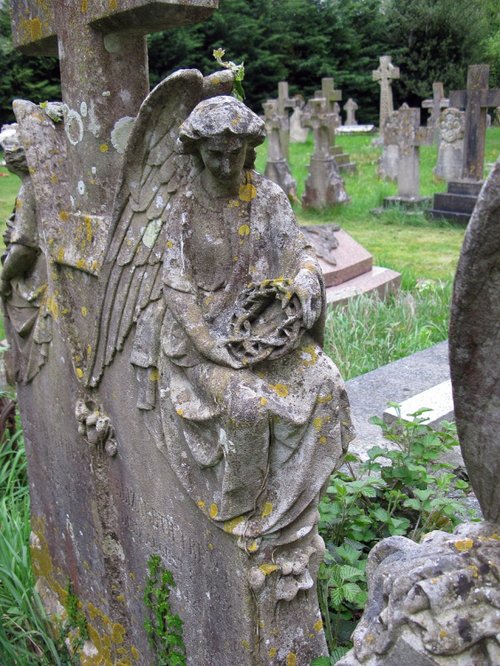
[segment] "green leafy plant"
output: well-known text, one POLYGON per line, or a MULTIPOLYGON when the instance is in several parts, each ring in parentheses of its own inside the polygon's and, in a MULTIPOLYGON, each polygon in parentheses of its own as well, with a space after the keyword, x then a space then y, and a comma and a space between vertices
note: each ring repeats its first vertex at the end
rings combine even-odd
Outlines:
POLYGON ((462 520, 470 517, 470 511, 463 502, 469 485, 452 470, 453 466, 443 460, 445 454, 458 445, 453 423, 442 423, 442 430, 435 430, 426 423, 425 408, 415 413, 411 422, 402 419, 399 406, 391 403, 396 408, 397 418, 390 426, 377 417, 371 420, 383 429, 384 437, 392 443, 392 447, 373 447, 367 453, 367 459, 362 463, 357 456, 349 454, 345 457, 345 470, 333 475, 327 492, 320 504, 320 531, 326 543, 327 551, 318 578, 318 588, 326 635, 331 652, 349 648, 349 638, 361 615, 367 598, 365 567, 369 551, 379 540, 392 535, 404 535, 416 540, 433 529, 451 531, 462 520))
POLYGON ((160 555, 152 555, 148 561, 148 576, 144 593, 144 602, 150 613, 150 617, 145 621, 144 625, 148 638, 149 643, 155 652, 156 666, 186 666, 185 648, 183 638, 182 621, 178 615, 172 613, 170 605, 170 591, 175 585, 172 573, 162 566, 160 555))
POLYGON ((231 61, 226 61, 222 60, 225 54, 225 50, 221 48, 213 50, 213 56, 218 64, 225 69, 228 69, 234 73, 233 94, 238 100, 242 101, 245 99, 245 95, 242 83, 245 74, 244 63, 236 64, 231 61))

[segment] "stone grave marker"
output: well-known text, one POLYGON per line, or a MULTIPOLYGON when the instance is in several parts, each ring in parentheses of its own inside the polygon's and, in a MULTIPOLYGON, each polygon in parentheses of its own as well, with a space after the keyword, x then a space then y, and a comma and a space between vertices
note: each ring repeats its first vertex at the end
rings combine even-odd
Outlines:
POLYGON ((399 110, 391 115, 385 126, 384 140, 389 145, 397 145, 399 154, 397 175, 398 189, 398 195, 385 198, 383 204, 385 208, 395 206, 399 206, 408 209, 417 209, 429 203, 431 198, 419 196, 419 146, 424 145, 429 145, 433 140, 432 128, 420 127, 420 110, 416 108, 410 108, 407 104, 403 104, 399 110))
POLYGON ((218 3, 209 0, 102 3, 64 3, 55 13, 53 3, 16 2, 13 34, 25 49, 44 52, 60 39, 64 107, 16 101, 15 111, 26 167, 5 264, 3 299, 10 339, 26 369, 34 349, 43 360, 35 374, 18 372, 18 396, 28 455, 32 518, 31 548, 38 589, 48 608, 59 609, 69 580, 88 621, 89 636, 80 653, 83 662, 155 664, 143 625, 148 613, 143 600, 148 563, 155 554, 173 575, 172 610, 182 618, 188 664, 248 665, 293 663, 303 666, 327 652, 314 584, 324 545, 317 532, 318 494, 351 438, 346 394, 334 368, 318 345, 325 304, 318 265, 294 222, 287 198, 279 187, 250 170, 253 148, 264 139, 262 120, 229 95, 233 82, 229 71, 206 77, 196 70, 180 70, 163 81, 148 95, 145 40, 133 35, 206 18, 218 3), (17 287, 24 281, 41 284, 47 275, 42 299, 30 302, 32 328, 16 329, 17 314, 28 302, 17 287), (30 263, 19 249, 19 234, 28 223, 38 258, 30 263), (261 360, 270 371, 262 376, 248 369, 261 360))
POLYGON ((296 191, 296 183, 292 176, 287 162, 283 154, 280 139, 280 131, 284 122, 284 118, 278 114, 278 104, 277 100, 267 100, 263 105, 265 117, 264 122, 268 141, 267 158, 265 170, 265 175, 280 186, 290 199, 297 200, 296 191))
POLYGON ((358 107, 357 103, 350 97, 343 108, 347 115, 345 125, 349 126, 350 125, 357 125, 358 123, 355 117, 355 112, 357 111, 358 107))
POLYGON ((285 158, 287 161, 289 158, 290 119, 288 109, 293 109, 295 104, 294 99, 289 96, 288 82, 284 81, 278 82, 278 114, 282 120, 280 132, 282 151, 285 158))
POLYGON ((436 166, 433 171, 437 178, 450 182, 459 179, 461 175, 463 160, 463 154, 465 115, 463 111, 450 107, 445 109, 441 112, 439 124, 439 131, 440 139, 437 162, 436 166))
POLYGON ((382 134, 386 119, 393 113, 394 109, 392 91, 392 81, 400 78, 400 73, 399 68, 393 65, 391 60, 391 56, 384 55, 379 57, 379 66, 376 70, 372 71, 372 80, 378 82, 380 86, 380 101, 379 124, 379 129, 382 134))
POLYGON ((304 143, 307 141, 310 130, 302 125, 302 118, 304 111, 305 101, 301 94, 294 97, 295 105, 293 111, 290 117, 290 143, 304 143))
POLYGON ((340 172, 355 173, 357 168, 355 163, 351 162, 349 154, 345 153, 342 147, 335 144, 336 131, 342 124, 339 101, 342 99, 342 91, 334 89, 334 78, 326 77, 322 79, 322 89, 315 92, 315 97, 325 99, 326 103, 326 112, 332 116, 333 120, 330 125, 329 131, 331 152, 334 157, 340 172))
POLYGON ((432 209, 427 212, 428 217, 439 219, 443 218, 465 223, 469 220, 483 182, 484 154, 488 107, 497 106, 500 102, 500 89, 488 89, 489 65, 469 65, 466 91, 451 91, 450 96, 450 106, 459 109, 465 109, 464 145, 462 169, 460 178, 449 182, 447 193, 436 193, 434 197, 432 209))
POLYGON ((314 150, 311 156, 308 176, 302 200, 303 207, 320 209, 328 206, 347 202, 349 199, 345 190, 344 183, 330 148, 330 135, 334 120, 327 108, 327 104, 325 98, 314 98, 309 101, 309 112, 304 114, 303 121, 305 126, 311 127, 314 135, 314 150))
POLYGON ((453 666, 460 664, 497 665, 500 656, 499 621, 497 597, 500 589, 500 549, 498 545, 500 522, 500 450, 498 444, 500 421, 500 359, 498 352, 500 341, 499 319, 500 229, 498 214, 500 207, 500 159, 495 165, 481 192, 467 229, 455 279, 449 332, 450 364, 457 430, 463 457, 472 486, 480 504, 484 521, 460 524, 452 534, 436 530, 424 536, 419 544, 398 535, 384 539, 371 550, 367 565, 369 594, 365 611, 353 635, 353 649, 338 662, 339 666, 376 666, 402 664, 409 666, 453 666))
POLYGON ((430 113, 427 122, 427 126, 435 129, 435 142, 439 143, 439 124, 441 111, 449 106, 449 99, 445 98, 443 82, 433 82, 433 98, 424 100, 421 105, 423 109, 428 109, 430 113))

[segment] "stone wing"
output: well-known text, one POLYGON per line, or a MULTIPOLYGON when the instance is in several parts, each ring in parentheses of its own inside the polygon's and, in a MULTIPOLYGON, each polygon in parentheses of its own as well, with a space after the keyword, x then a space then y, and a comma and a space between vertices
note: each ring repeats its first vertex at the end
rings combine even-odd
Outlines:
POLYGON ((163 80, 145 100, 134 123, 125 153, 123 174, 117 191, 107 251, 99 280, 101 292, 101 306, 97 321, 93 358, 89 366, 87 383, 95 387, 99 382, 105 367, 111 363, 116 352, 122 349, 133 326, 150 303, 161 298, 161 267, 166 240, 165 235, 170 199, 188 178, 193 165, 192 158, 178 153, 176 147, 179 127, 199 101, 215 94, 227 94, 232 88, 232 75, 224 73, 204 78, 198 70, 181 70, 163 80))

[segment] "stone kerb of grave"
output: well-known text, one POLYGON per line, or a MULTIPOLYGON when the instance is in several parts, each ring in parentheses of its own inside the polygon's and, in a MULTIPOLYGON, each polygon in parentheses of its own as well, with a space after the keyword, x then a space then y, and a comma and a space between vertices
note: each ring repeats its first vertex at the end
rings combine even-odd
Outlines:
POLYGON ((500 459, 498 441, 500 422, 500 404, 499 399, 500 365, 497 350, 500 343, 498 285, 500 246, 500 159, 494 167, 480 194, 466 233, 455 280, 450 325, 450 363, 457 428, 464 461, 485 520, 478 523, 463 523, 451 534, 436 530, 425 536, 419 544, 403 537, 394 536, 381 541, 370 553, 367 568, 369 597, 364 613, 353 635, 354 648, 337 664, 344 666, 384 666, 399 664, 410 666, 453 666, 460 664, 497 665, 500 657, 498 606, 500 559, 499 537, 500 519, 500 459))
POLYGON ((84 260, 63 283, 46 224, 55 231, 67 223, 66 215, 47 215, 66 193, 69 162, 79 157, 65 150, 67 126, 54 111, 25 101, 15 103, 21 149, 12 159, 20 159, 23 185, 11 232, 2 284, 8 334, 16 355, 18 390, 29 466, 32 518, 32 557, 39 588, 47 605, 62 600, 69 578, 90 626, 86 654, 105 662, 155 663, 143 626, 148 612, 143 601, 148 559, 157 554, 176 580, 171 610, 181 616, 188 660, 195 664, 307 664, 327 652, 314 580, 325 549, 317 529, 319 494, 352 438, 347 397, 337 371, 320 346, 326 306, 321 269, 295 220, 287 197, 279 187, 252 170, 253 149, 264 140, 264 122, 229 94, 233 83, 230 71, 204 78, 197 70, 180 70, 161 82, 146 98, 133 121, 116 179, 114 208, 101 211, 109 217, 108 234, 95 239, 88 226, 78 248, 84 253, 89 244, 102 255, 102 263, 86 273, 84 260), (19 310, 27 306, 18 287, 47 280, 43 298, 30 302, 32 328, 19 331, 19 310), (38 372, 26 373, 33 359, 38 372), (47 405, 58 405, 58 419, 47 405), (248 370, 256 363, 263 373, 248 370))

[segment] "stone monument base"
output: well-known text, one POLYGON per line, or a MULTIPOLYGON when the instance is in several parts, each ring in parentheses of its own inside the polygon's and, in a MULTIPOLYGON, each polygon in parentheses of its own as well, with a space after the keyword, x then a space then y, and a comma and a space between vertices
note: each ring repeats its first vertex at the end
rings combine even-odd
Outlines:
POLYGON ((430 219, 445 219, 467 225, 477 200, 477 198, 482 186, 482 181, 462 180, 448 182, 448 189, 446 193, 437 193, 434 195, 432 208, 426 211, 426 217, 430 219))
POLYGON ((403 209, 404 212, 418 212, 430 205, 431 201, 431 197, 426 197, 418 196, 414 197, 394 196, 384 198, 383 203, 383 208, 386 209, 394 208, 403 209))
POLYGON ((377 266, 373 266, 369 271, 347 281, 335 286, 327 287, 326 294, 328 305, 335 307, 347 303, 350 299, 363 294, 378 294, 379 297, 384 298, 398 291, 401 283, 401 274, 391 269, 377 266))

